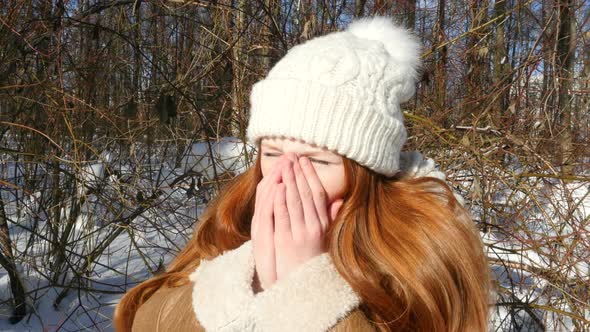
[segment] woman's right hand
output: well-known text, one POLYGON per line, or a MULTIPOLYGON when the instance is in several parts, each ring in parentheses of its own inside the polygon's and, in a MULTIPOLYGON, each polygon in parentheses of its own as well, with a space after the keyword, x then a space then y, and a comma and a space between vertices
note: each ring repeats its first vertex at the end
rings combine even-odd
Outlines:
POLYGON ((275 163, 272 172, 262 179, 257 186, 255 202, 255 209, 251 225, 251 237, 256 270, 254 278, 258 278, 258 280, 254 280, 254 289, 258 284, 262 289, 266 289, 276 282, 277 278, 274 242, 274 224, 273 205, 277 184, 282 182, 282 168, 285 160, 281 159, 275 163))

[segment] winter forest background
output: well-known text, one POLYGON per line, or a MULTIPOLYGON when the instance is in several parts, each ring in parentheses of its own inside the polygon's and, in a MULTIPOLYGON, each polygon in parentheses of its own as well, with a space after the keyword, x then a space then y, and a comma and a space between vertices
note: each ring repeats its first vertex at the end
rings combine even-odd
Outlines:
POLYGON ((414 98, 403 106, 410 137, 404 150, 418 150, 435 160, 452 187, 463 196, 482 234, 498 288, 492 331, 590 331, 590 145, 590 2, 585 0, 457 0, 293 1, 70 0, 25 1, 1 0, 0 9, 0 331, 43 331, 113 330, 110 320, 116 303, 127 289, 163 270, 192 234, 197 216, 225 182, 248 167, 257 151, 243 143, 248 116, 250 88, 294 45, 330 31, 341 30, 352 18, 376 14, 390 15, 415 31, 424 44, 425 69, 414 98))

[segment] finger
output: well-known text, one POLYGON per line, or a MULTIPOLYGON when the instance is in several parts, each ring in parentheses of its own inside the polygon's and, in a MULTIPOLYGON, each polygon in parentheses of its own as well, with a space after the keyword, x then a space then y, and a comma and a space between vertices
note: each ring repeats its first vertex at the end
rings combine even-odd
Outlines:
POLYGON ((313 166, 307 157, 300 157, 300 162, 303 172, 311 190, 313 199, 320 222, 322 223, 323 229, 326 229, 328 225, 327 196, 322 184, 313 166))
POLYGON ((277 236, 281 238, 291 236, 291 232, 290 219, 286 202, 286 187, 284 183, 276 184, 277 190, 274 199, 274 221, 275 237, 277 236))
POLYGON ((269 193, 272 189, 272 184, 274 184, 282 182, 282 176, 281 172, 284 162, 282 160, 275 163, 271 172, 271 173, 264 177, 260 182, 260 193, 257 192, 257 199, 262 200, 263 197, 268 197, 269 193))
POLYGON ((257 184, 254 212, 251 225, 251 237, 253 238, 256 236, 258 227, 258 222, 260 213, 261 205, 261 198, 263 189, 262 182, 259 182, 258 186, 257 184))
POLYGON ((270 196, 266 199, 262 209, 261 210, 259 237, 262 243, 266 245, 267 254, 264 255, 265 266, 270 267, 271 275, 266 275, 267 280, 261 285, 263 289, 266 289, 275 282, 277 278, 276 273, 276 259, 274 233, 273 203, 277 190, 277 186, 272 186, 270 196))
POLYGON ((264 177, 262 181, 264 182, 263 187, 267 188, 267 190, 273 184, 280 183, 282 179, 282 175, 281 173, 283 166, 285 162, 284 160, 278 160, 273 166, 273 168, 270 174, 265 177, 264 177))
POLYGON ((272 239, 274 234, 274 220, 273 205, 275 197, 277 193, 277 186, 272 186, 269 196, 265 198, 264 202, 261 207, 259 216, 260 218, 260 231, 259 229, 260 235, 266 239, 272 239))
POLYGON ((283 169, 282 175, 283 179, 283 182, 286 186, 286 201, 290 219, 291 229, 294 238, 301 239, 305 231, 305 223, 303 209, 294 173, 293 172, 293 162, 288 162, 283 169))
POLYGON ((251 227, 251 236, 257 233, 258 227, 258 221, 260 217, 260 211, 266 206, 272 207, 272 196, 269 194, 273 191, 273 186, 270 186, 269 183, 279 183, 281 180, 281 166, 280 162, 277 162, 271 173, 262 179, 257 186, 256 193, 255 203, 255 207, 251 227))
POLYGON ((307 228, 310 229, 317 226, 322 226, 311 224, 314 223, 318 223, 319 220, 315 205, 313 198, 311 189, 308 183, 298 162, 294 163, 294 171, 301 201, 303 207, 305 223, 307 228))

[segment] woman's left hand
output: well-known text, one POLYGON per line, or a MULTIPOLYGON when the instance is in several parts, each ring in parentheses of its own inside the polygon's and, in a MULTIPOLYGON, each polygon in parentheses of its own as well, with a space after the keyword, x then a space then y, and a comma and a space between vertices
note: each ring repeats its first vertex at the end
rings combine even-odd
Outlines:
POLYGON ((277 280, 281 279, 309 259, 325 252, 326 248, 324 236, 330 223, 336 216, 343 202, 340 198, 331 203, 328 202, 327 194, 313 166, 308 158, 302 157, 298 160, 290 160, 288 164, 283 167, 282 174, 282 183, 277 184, 277 191, 274 202, 274 237, 276 264, 277 280))

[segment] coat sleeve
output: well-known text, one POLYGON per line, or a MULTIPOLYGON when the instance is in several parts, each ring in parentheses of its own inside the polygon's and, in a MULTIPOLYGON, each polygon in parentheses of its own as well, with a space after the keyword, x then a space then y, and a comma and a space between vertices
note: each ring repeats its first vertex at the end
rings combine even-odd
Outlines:
POLYGON ((139 308, 136 313, 132 327, 132 332, 165 332, 169 331, 180 332, 205 332, 205 329, 198 323, 192 309, 191 303, 192 283, 186 285, 173 288, 161 288, 157 291, 144 303, 139 308))
POLYGON ((377 330, 373 324, 369 320, 363 312, 363 311, 358 308, 350 313, 347 317, 340 321, 329 330, 329 332, 376 332, 377 330))

